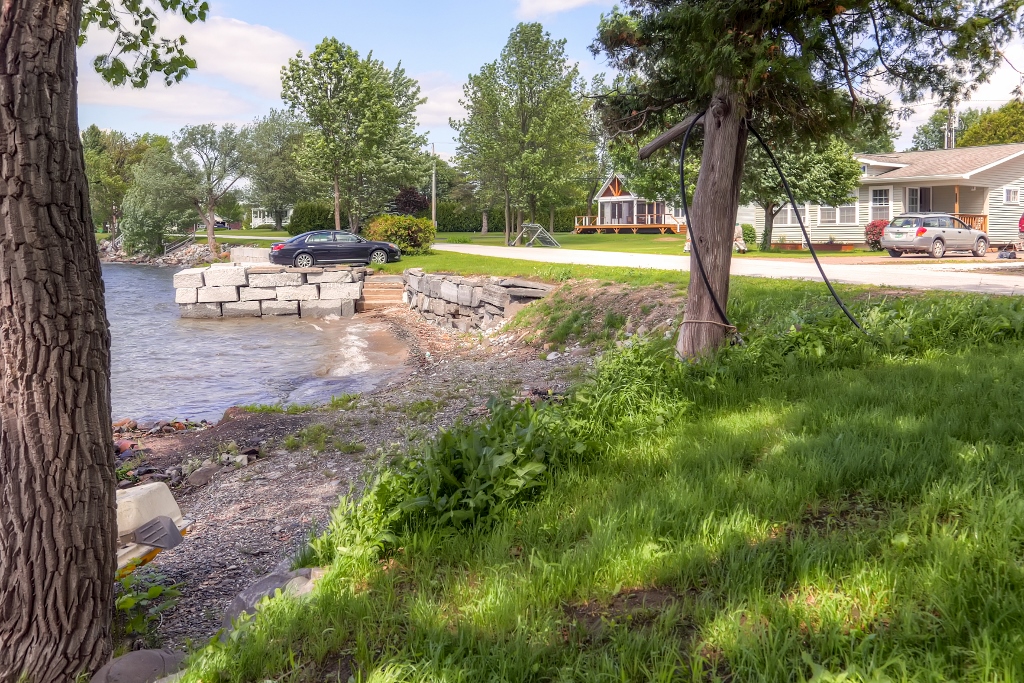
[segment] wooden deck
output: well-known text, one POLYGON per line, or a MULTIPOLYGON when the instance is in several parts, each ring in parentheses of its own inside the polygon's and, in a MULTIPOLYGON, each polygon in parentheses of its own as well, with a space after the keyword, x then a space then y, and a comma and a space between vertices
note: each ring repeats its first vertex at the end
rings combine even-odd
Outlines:
POLYGON ((686 235, 686 226, 681 221, 665 222, 657 222, 646 220, 646 216, 640 215, 638 221, 633 223, 607 224, 598 224, 595 216, 576 216, 574 234, 663 234, 686 235))

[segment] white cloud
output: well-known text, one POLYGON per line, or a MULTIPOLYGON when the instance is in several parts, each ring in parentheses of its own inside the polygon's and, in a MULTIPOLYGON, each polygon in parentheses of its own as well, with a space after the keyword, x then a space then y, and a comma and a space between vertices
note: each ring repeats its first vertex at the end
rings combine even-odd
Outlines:
POLYGON ((423 96, 427 98, 427 102, 420 106, 417 111, 419 125, 424 128, 431 129, 447 127, 450 118, 460 119, 465 115, 465 109, 458 103, 463 94, 463 83, 442 72, 430 72, 416 77, 420 84, 423 96))
POLYGON ((543 16, 556 14, 589 5, 602 5, 609 6, 613 4, 607 0, 519 0, 517 15, 522 19, 533 19, 543 16))
POLYGON ((132 107, 148 121, 179 125, 186 122, 245 123, 273 106, 280 106, 280 68, 303 47, 302 43, 269 27, 251 24, 233 18, 214 16, 205 22, 190 25, 178 16, 167 15, 162 18, 161 33, 168 36, 185 35, 187 39, 186 52, 196 60, 198 67, 181 83, 166 88, 159 77, 152 78, 150 86, 144 90, 135 90, 128 87, 113 88, 104 82, 92 68, 92 59, 110 46, 110 34, 95 28, 89 32, 89 40, 79 53, 80 104, 104 107, 132 107))

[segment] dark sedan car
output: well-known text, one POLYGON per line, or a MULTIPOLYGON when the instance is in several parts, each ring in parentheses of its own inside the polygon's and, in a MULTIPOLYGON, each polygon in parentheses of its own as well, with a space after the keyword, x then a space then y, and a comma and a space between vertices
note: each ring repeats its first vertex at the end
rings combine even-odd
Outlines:
POLYGON ((270 261, 275 264, 302 267, 310 267, 316 265, 351 263, 381 264, 401 260, 401 250, 393 243, 371 241, 345 231, 316 231, 301 234, 281 243, 276 243, 271 246, 270 261))

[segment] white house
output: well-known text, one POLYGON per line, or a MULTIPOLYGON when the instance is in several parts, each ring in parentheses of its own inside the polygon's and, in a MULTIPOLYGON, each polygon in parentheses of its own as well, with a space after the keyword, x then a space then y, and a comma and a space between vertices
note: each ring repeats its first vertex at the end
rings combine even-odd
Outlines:
MULTIPOLYGON (((1021 194, 1024 189, 1024 143, 916 152, 856 155, 863 174, 858 188, 847 203, 837 208, 806 204, 800 210, 813 242, 864 243, 864 226, 873 219, 889 220, 903 212, 929 211, 953 213, 970 225, 989 233, 991 245, 997 246, 1018 241, 1018 220, 1024 211, 1021 194)), ((772 241, 803 242, 793 207, 786 206, 775 218, 772 241)), ((764 224, 764 211, 756 207, 754 221, 759 240, 764 224)))
MULTIPOLYGON (((252 227, 255 228, 266 225, 273 225, 275 221, 272 213, 265 209, 261 208, 252 208, 252 227)), ((289 223, 292 213, 292 209, 289 208, 284 219, 284 223, 289 223)))
MULTIPOLYGON (((683 234, 687 231, 682 208, 674 206, 663 201, 651 201, 630 192, 627 188, 627 180, 621 174, 613 174, 605 183, 597 194, 597 216, 576 216, 575 233, 599 233, 603 232, 626 233, 671 233, 683 234)), ((741 223, 753 223, 753 207, 741 207, 737 221, 741 223)))

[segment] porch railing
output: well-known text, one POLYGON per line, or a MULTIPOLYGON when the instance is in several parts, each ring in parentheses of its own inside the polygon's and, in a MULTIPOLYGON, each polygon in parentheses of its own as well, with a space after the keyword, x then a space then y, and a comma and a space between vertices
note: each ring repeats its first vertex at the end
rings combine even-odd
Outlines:
POLYGON ((613 219, 609 222, 605 223, 600 222, 599 216, 575 216, 575 227, 623 226, 666 225, 682 228, 685 225, 682 219, 676 217, 671 214, 637 214, 632 220, 628 219, 613 219))
POLYGON ((953 215, 972 228, 978 230, 988 233, 988 214, 978 214, 954 213, 953 215))

